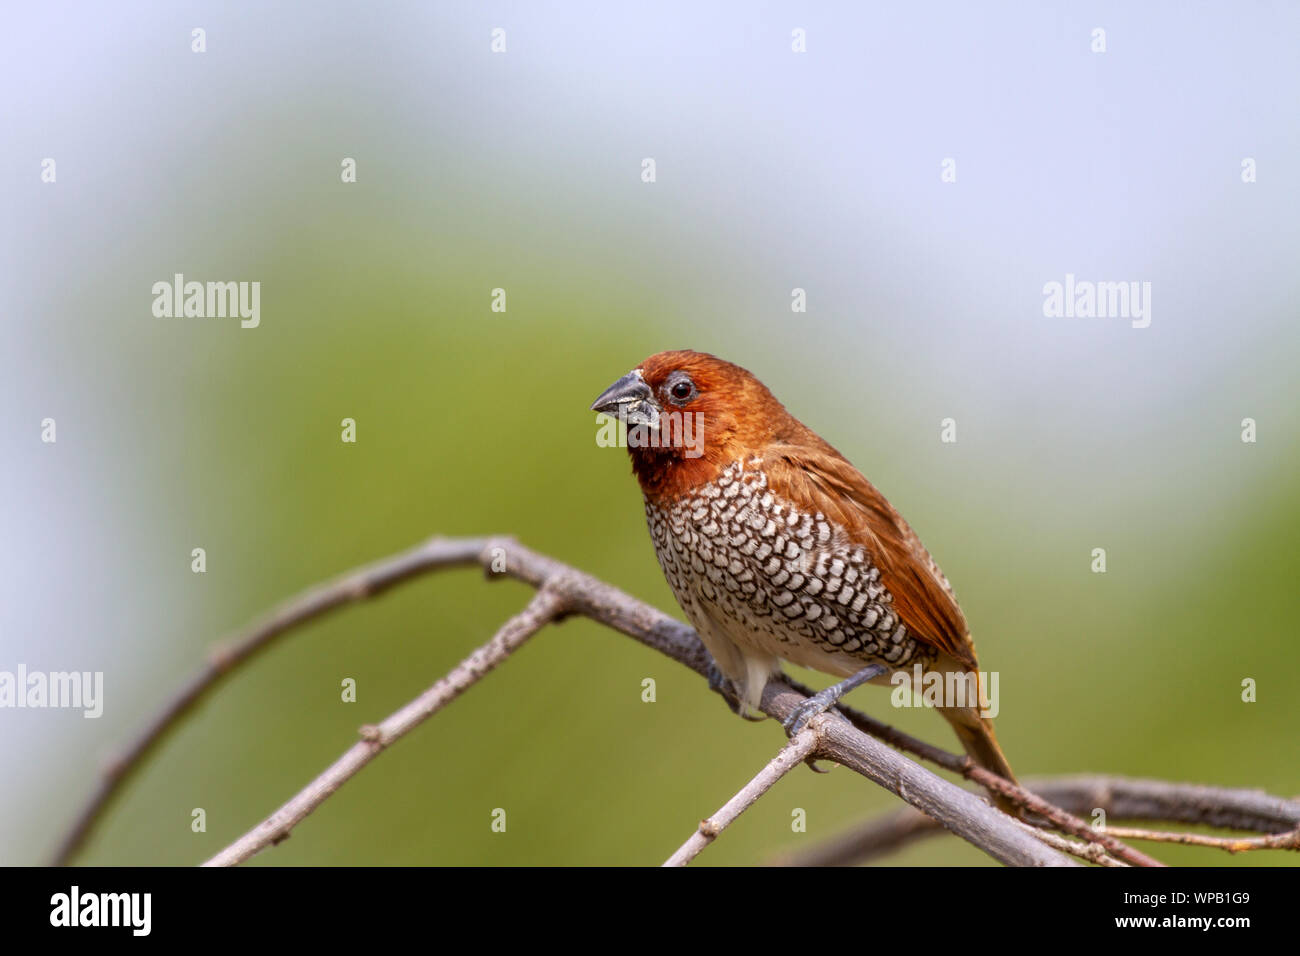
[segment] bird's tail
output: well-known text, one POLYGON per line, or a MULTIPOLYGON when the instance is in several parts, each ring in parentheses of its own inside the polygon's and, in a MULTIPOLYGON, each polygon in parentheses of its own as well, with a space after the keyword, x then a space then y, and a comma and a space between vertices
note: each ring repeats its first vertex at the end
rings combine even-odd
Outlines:
MULTIPOLYGON (((973 707, 939 708, 940 713, 949 721, 967 753, 980 766, 1012 783, 1018 782, 996 738, 991 720, 984 717, 973 707)), ((989 794, 999 808, 1017 817, 1021 816, 1021 808, 993 790, 989 794)))

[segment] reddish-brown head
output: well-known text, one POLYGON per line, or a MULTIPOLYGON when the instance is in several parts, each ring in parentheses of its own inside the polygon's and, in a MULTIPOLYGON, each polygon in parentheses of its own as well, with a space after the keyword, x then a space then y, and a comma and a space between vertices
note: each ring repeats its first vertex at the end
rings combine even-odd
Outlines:
POLYGON ((773 441, 787 440, 803 428, 753 375, 745 369, 705 353, 683 350, 654 354, 606 390, 591 408, 621 418, 628 426, 628 445, 635 472, 645 492, 652 498, 673 497, 714 478, 720 470, 735 460, 757 453, 773 441))

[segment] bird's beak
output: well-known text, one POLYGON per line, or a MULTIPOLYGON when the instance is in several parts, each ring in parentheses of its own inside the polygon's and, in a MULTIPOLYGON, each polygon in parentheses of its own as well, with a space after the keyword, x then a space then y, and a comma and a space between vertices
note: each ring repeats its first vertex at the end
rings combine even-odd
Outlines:
POLYGON ((620 418, 629 426, 642 425, 657 427, 659 423, 660 406, 654 399, 653 393, 642 377, 641 371, 637 369, 624 376, 607 388, 591 406, 591 410, 620 418))

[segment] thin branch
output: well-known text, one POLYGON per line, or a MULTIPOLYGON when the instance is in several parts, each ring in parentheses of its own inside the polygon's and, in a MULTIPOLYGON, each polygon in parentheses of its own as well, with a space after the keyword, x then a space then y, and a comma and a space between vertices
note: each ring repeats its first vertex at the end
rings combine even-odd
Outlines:
MULTIPOLYGON (((399 583, 440 568, 480 564, 492 578, 511 577, 536 587, 557 602, 553 618, 577 612, 631 637, 705 676, 712 659, 690 628, 601 581, 503 537, 452 540, 436 539, 310 590, 220 647, 203 670, 183 687, 105 771, 94 794, 61 844, 58 860, 65 863, 88 836, 121 786, 179 720, 229 672, 281 635, 338 607, 380 594, 399 583)), ((957 756, 903 734, 861 713, 843 708, 853 725, 835 715, 826 719, 815 756, 840 762, 903 798, 1004 863, 1024 865, 1077 865, 1019 828, 1015 821, 970 793, 942 779, 880 743, 872 734, 991 788, 1076 833, 1139 865, 1156 863, 1109 835, 1101 834, 1054 806, 957 756)), ((444 698, 431 709, 427 694, 390 718, 297 797, 246 837, 253 843, 236 845, 210 862, 232 862, 265 845, 262 836, 278 839, 322 800, 395 738, 388 736, 396 725, 406 732, 464 689, 445 696, 456 672, 434 687, 444 698), (418 716, 408 727, 405 719, 418 716)), ((775 680, 766 688, 761 709, 770 716, 783 719, 808 696, 797 684, 775 680)))
MULTIPOLYGON (((890 791, 995 858, 1009 865, 1054 866, 1077 866, 1073 860, 1046 846, 1019 828, 1015 819, 991 806, 981 798, 941 778, 858 729, 838 714, 832 713, 835 718, 824 723, 821 744, 814 756, 840 763, 890 791)), ((768 715, 783 721, 809 696, 796 690, 783 681, 771 681, 764 692, 761 708, 768 715)))
POLYGON ((884 857, 920 840, 945 834, 946 830, 936 821, 911 807, 902 807, 855 825, 849 830, 812 847, 791 852, 783 852, 771 858, 769 865, 779 867, 826 867, 849 866, 884 857))
POLYGON ((1265 849, 1300 850, 1300 830, 1262 837, 1243 838, 1239 837, 1221 837, 1185 832, 1160 831, 1138 828, 1106 826, 1098 831, 1122 838, 1223 849, 1231 853, 1265 849))
POLYGON ((204 666, 173 694, 123 750, 103 763, 96 787, 66 833, 53 856, 52 865, 66 865, 84 843, 118 793, 158 745, 189 711, 234 669, 271 643, 276 637, 347 604, 374 598, 396 585, 431 570, 476 563, 488 539, 445 540, 434 539, 409 551, 372 563, 294 597, 251 626, 214 645, 204 666))
POLYGON ((1028 824, 1022 822, 1021 825, 1035 835, 1039 840, 1061 851, 1078 857, 1088 862, 1107 867, 1127 867, 1130 865, 1112 857, 1100 843, 1092 842, 1079 842, 1052 832, 1035 828, 1028 824))
POLYGON ((1034 789, 1051 802, 1086 817, 1101 809, 1107 819, 1165 821, 1272 834, 1300 828, 1300 799, 1283 799, 1258 790, 1242 790, 1156 780, 1083 775, 1076 775, 1034 784, 1034 789))
MULTIPOLYGON (((1063 778, 1026 781, 1026 785, 1043 798, 1064 809, 1086 817, 1101 809, 1110 820, 1147 820, 1203 825, 1271 834, 1269 839, 1290 837, 1300 826, 1300 800, 1286 800, 1255 790, 1235 790, 1153 780, 1130 779, 1102 776, 1074 776, 1063 778)), ((865 862, 895 852, 915 840, 943 833, 936 822, 907 807, 871 820, 814 848, 774 859, 773 866, 842 866, 865 862)))
POLYGON ((523 611, 505 623, 489 642, 482 646, 421 695, 378 725, 363 728, 361 741, 355 744, 304 789, 265 820, 208 861, 204 866, 233 866, 245 861, 263 849, 288 837, 292 829, 382 751, 440 710, 501 663, 541 628, 561 615, 565 609, 565 597, 550 588, 542 588, 523 611))
POLYGON ((688 864, 724 830, 773 786, 780 779, 807 760, 818 748, 826 718, 819 714, 804 729, 789 740, 786 745, 747 785, 711 816, 701 821, 696 831, 662 866, 668 867, 681 867, 688 864))
MULTIPOLYGON (((1046 819, 1063 832, 1086 840, 1099 842, 1115 857, 1135 866, 1146 867, 1162 867, 1161 862, 1129 846, 1113 836, 1099 832, 1084 821, 1023 788, 974 763, 968 756, 953 754, 896 729, 866 714, 840 704, 837 709, 856 727, 870 735, 961 775, 990 790, 1005 796, 1021 807, 1046 819)), ((793 685, 806 692, 802 685, 793 685)))
MULTIPOLYGON (((1076 865, 1073 861, 1017 828, 1011 818, 994 809, 978 797, 937 776, 856 729, 838 716, 827 720, 818 756, 839 761, 942 820, 946 826, 1003 862, 1012 865, 1076 865)), ((712 659, 690 628, 601 581, 507 539, 491 539, 483 545, 478 558, 488 567, 564 597, 566 613, 580 613, 634 638, 706 676, 712 659)), ((779 681, 769 682, 760 709, 782 721, 807 697, 779 681)), ((364 763, 351 751, 341 759, 343 766, 322 776, 333 782, 356 772, 364 763)), ((314 783, 292 800, 282 811, 317 804, 314 783)), ((263 824, 265 835, 275 830, 280 814, 263 824)), ((238 854, 221 854, 211 862, 225 862, 236 859, 238 854)))

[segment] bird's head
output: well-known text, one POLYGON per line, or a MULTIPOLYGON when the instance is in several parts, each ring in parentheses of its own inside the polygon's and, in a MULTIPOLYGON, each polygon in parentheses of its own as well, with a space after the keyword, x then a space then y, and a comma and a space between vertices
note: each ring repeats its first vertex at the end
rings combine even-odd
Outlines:
POLYGON ((653 497, 674 496, 710 479, 732 462, 757 452, 797 424, 761 382, 747 370, 706 353, 682 350, 656 353, 612 384, 594 402, 590 409, 618 418, 627 426, 627 446, 643 490, 653 497))

